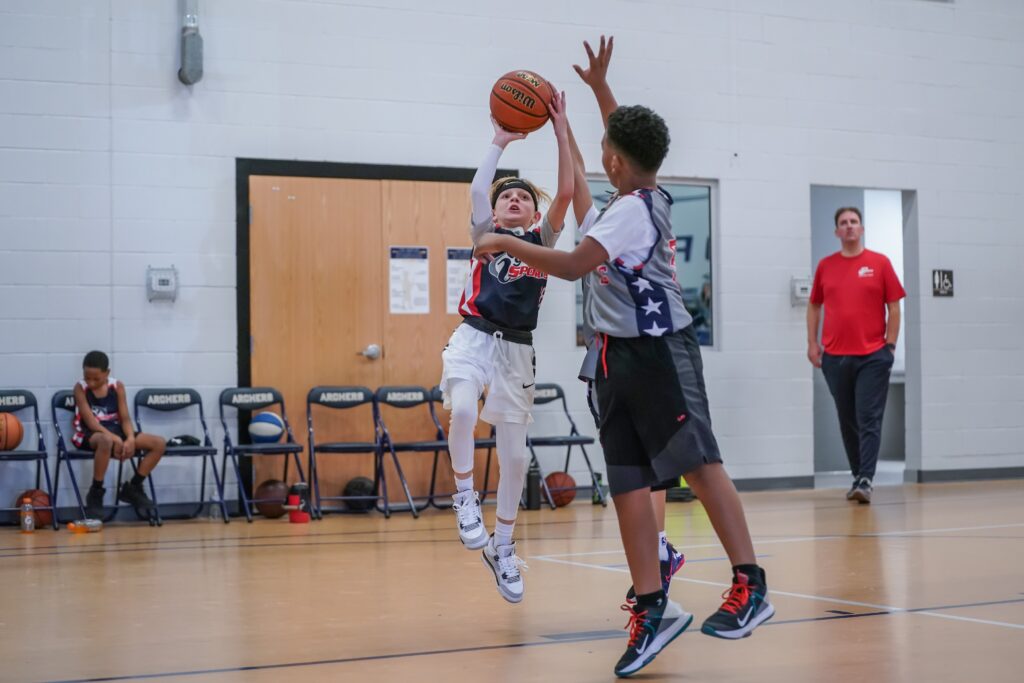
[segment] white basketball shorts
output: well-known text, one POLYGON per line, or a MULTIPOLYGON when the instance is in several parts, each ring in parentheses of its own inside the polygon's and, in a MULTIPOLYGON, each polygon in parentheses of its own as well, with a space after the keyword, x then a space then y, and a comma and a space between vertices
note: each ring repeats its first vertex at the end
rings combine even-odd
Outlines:
POLYGON ((446 409, 452 408, 447 384, 454 378, 474 382, 478 395, 488 386, 487 398, 479 417, 492 424, 504 422, 531 424, 535 384, 535 354, 532 346, 506 341, 500 333, 488 334, 462 323, 456 328, 442 354, 443 370, 440 384, 446 409))

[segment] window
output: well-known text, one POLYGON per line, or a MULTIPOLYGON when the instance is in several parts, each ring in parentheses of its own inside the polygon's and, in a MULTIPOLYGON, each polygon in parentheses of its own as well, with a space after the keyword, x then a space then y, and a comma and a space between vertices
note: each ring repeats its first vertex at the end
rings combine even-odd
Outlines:
MULTIPOLYGON (((676 258, 677 280, 681 286, 685 306, 694 320, 694 328, 701 345, 708 346, 714 344, 712 281, 712 184, 697 182, 662 182, 661 185, 673 198, 672 213, 673 233, 677 239, 676 258)), ((587 180, 596 206, 599 210, 605 205, 614 190, 606 180, 587 180)), ((582 322, 583 308, 582 283, 578 280, 576 288, 577 345, 585 345, 582 322)))

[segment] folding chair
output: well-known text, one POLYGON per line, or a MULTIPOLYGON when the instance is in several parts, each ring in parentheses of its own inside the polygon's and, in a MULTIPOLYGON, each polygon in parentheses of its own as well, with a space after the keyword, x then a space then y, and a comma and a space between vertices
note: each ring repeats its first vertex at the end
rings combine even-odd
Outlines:
MULTIPOLYGON (((385 517, 390 517, 386 479, 383 470, 383 453, 377 407, 374 391, 362 386, 315 386, 307 393, 307 418, 309 449, 308 467, 313 488, 313 517, 321 520, 324 512, 323 501, 373 500, 375 506, 382 504, 385 517), (323 496, 320 490, 318 457, 326 454, 341 454, 348 455, 373 454, 373 466, 374 496, 323 496), (314 427, 314 406, 341 411, 353 409, 369 404, 373 441, 352 441, 316 442, 314 427)), ((331 508, 327 512, 346 512, 347 510, 331 508)))
MULTIPOLYGON (((39 510, 50 510, 53 529, 58 531, 59 527, 56 511, 56 490, 52 485, 48 465, 48 457, 43 438, 37 400, 31 391, 17 389, 0 389, 0 413, 16 413, 31 409, 33 422, 36 431, 37 441, 35 449, 7 450, 0 450, 0 462, 36 462, 36 477, 35 488, 40 489, 41 478, 45 477, 46 491, 51 505, 35 508, 39 510)), ((19 506, 11 508, 5 507, 0 509, 6 511, 20 511, 20 500, 19 506)), ((23 440, 23 445, 29 445, 28 440, 23 440)))
MULTIPOLYGON (((62 390, 54 393, 51 402, 51 410, 53 425, 57 439, 57 460, 54 487, 58 491, 61 463, 66 467, 79 508, 81 518, 86 518, 86 510, 72 465, 74 461, 94 460, 94 452, 90 450, 68 449, 60 425, 62 416, 67 416, 69 423, 75 412, 76 407, 73 390, 62 390)), ((118 461, 117 475, 114 490, 115 502, 110 512, 105 514, 102 521, 108 522, 114 518, 122 504, 118 502, 117 497, 122 481, 124 461, 118 461)), ((136 453, 130 461, 133 471, 137 472, 136 460, 141 461, 142 453, 136 453)), ((156 515, 150 515, 146 521, 152 526, 156 526, 156 515)), ((151 498, 155 498, 155 489, 151 477, 149 483, 151 498)))
POLYGON ((296 442, 287 418, 284 400, 279 391, 271 387, 238 387, 224 389, 219 396, 219 413, 224 433, 224 452, 222 462, 222 469, 225 473, 220 494, 223 501, 227 461, 230 457, 236 476, 240 503, 248 522, 253 522, 252 508, 254 503, 263 502, 281 502, 275 499, 265 499, 249 498, 246 493, 239 465, 239 456, 269 456, 284 455, 283 481, 287 481, 289 462, 293 459, 301 482, 306 482, 299 457, 304 447, 296 442), (232 440, 225 414, 225 407, 233 408, 240 414, 245 413, 251 416, 252 411, 263 409, 276 405, 280 407, 280 416, 284 424, 286 438, 285 442, 255 444, 235 444, 232 440))
MULTIPOLYGON (((198 502, 196 507, 186 518, 193 518, 199 515, 205 505, 206 475, 208 460, 212 469, 219 501, 211 501, 211 504, 219 504, 224 522, 229 522, 227 507, 221 494, 223 488, 215 460, 218 450, 212 446, 212 440, 208 430, 201 397, 196 390, 189 388, 150 388, 137 391, 134 400, 134 409, 137 431, 143 431, 142 420, 143 409, 168 413, 194 407, 198 409, 198 417, 203 433, 202 444, 197 446, 168 446, 163 457, 202 457, 202 468, 198 502)), ((163 518, 160 512, 159 504, 154 492, 153 499, 157 526, 162 525, 163 518)), ((148 476, 154 491, 153 472, 148 476)))
POLYGON ((404 386, 381 386, 375 394, 378 407, 378 420, 381 430, 382 444, 390 453, 413 516, 418 517, 419 511, 431 505, 436 474, 436 464, 441 451, 447 451, 449 445, 433 408, 433 393, 421 386, 406 385, 404 386), (385 423, 385 407, 402 410, 409 410, 420 406, 426 406, 430 415, 433 439, 410 441, 395 441, 385 423), (422 506, 417 507, 411 494, 397 455, 400 452, 434 452, 434 474, 432 478, 431 487, 428 495, 419 497, 426 501, 422 506))
MULTIPOLYGON (((582 453, 588 470, 592 479, 592 486, 581 486, 571 487, 575 490, 587 489, 595 491, 602 506, 607 506, 606 498, 598 481, 585 447, 594 444, 595 440, 592 437, 581 435, 569 412, 564 392, 560 385, 552 383, 539 384, 535 388, 534 405, 543 405, 557 401, 561 401, 562 411, 569 424, 569 433, 564 435, 528 436, 527 442, 534 463, 538 463, 535 448, 546 447, 566 447, 566 457, 563 471, 568 472, 573 447, 578 447, 582 453)), ((555 412, 549 410, 548 415, 555 412)), ((568 489, 558 488, 558 491, 568 489)))

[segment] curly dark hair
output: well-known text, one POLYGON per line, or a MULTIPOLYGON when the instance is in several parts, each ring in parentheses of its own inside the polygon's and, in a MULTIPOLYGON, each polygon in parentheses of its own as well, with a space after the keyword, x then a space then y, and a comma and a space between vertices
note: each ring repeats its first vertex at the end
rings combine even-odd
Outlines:
POLYGON ((638 105, 620 106, 609 115, 607 126, 607 140, 620 152, 645 171, 657 171, 667 155, 670 142, 670 135, 664 120, 651 109, 638 105))

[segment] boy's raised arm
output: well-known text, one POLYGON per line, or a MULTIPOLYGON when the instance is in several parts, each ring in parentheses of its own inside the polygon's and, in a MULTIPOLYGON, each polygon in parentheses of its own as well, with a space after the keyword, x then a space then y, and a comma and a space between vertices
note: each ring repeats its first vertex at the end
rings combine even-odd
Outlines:
POLYGON ((593 91, 599 107, 605 127, 609 116, 618 106, 607 80, 607 72, 614 46, 614 37, 605 38, 603 34, 600 39, 598 51, 596 55, 588 42, 584 41, 584 46, 588 56, 588 65, 586 69, 574 64, 573 68, 581 78, 593 91))

